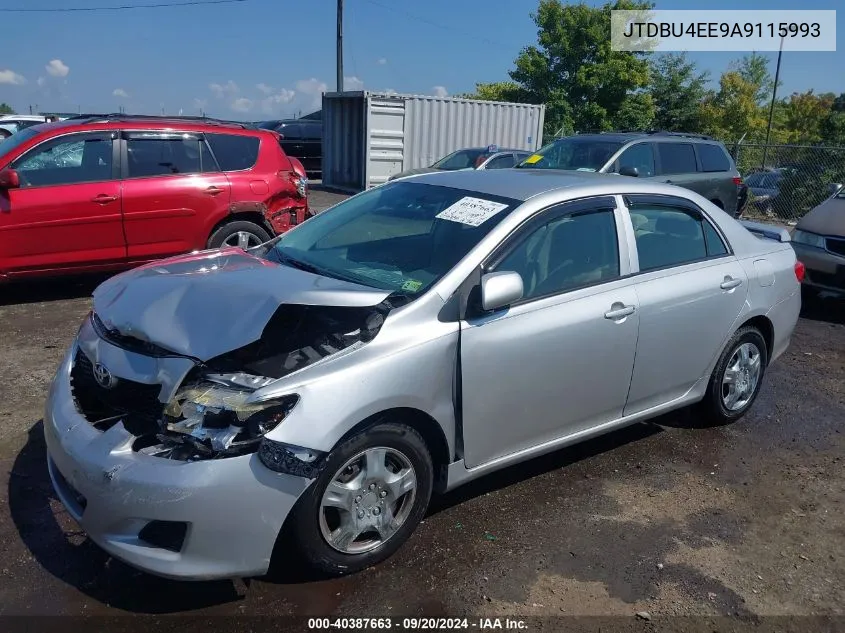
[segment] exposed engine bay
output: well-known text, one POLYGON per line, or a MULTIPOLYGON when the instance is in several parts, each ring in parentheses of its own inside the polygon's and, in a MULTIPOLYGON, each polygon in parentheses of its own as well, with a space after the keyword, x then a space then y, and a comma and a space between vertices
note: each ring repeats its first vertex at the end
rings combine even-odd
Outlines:
MULTIPOLYGON (((194 358, 195 367, 188 373, 171 401, 141 415, 129 406, 122 412, 124 400, 108 400, 110 420, 122 420, 126 430, 137 437, 132 449, 145 454, 183 461, 192 461, 236 456, 255 452, 265 434, 277 426, 297 403, 299 396, 291 395, 269 401, 249 402, 253 393, 278 379, 341 352, 365 345, 377 335, 392 305, 387 300, 375 306, 355 307, 296 305, 281 305, 266 325, 259 340, 204 362, 194 358)), ((97 333, 112 344, 137 353, 145 353, 133 341, 132 337, 119 337, 97 326, 97 333)), ((95 394, 86 383, 87 392, 76 394, 77 403, 85 414, 95 394)), ((103 404, 108 395, 102 392, 96 402, 99 420, 88 419, 97 426, 102 423, 103 404)), ((120 387, 126 389, 138 384, 123 380, 120 387)), ((297 459, 309 463, 307 454, 297 455, 297 459)), ((92 322, 99 325, 99 318, 92 314, 92 322)), ((79 381, 73 384, 79 389, 84 385, 79 381)))

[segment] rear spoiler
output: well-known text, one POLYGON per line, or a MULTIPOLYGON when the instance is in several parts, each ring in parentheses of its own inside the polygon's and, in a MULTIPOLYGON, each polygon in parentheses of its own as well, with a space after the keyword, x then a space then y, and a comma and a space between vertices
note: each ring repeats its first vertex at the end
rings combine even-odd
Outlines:
POLYGON ((775 225, 744 220, 740 220, 739 223, 756 236, 762 239, 768 239, 780 242, 791 242, 791 237, 789 231, 784 228, 775 225))

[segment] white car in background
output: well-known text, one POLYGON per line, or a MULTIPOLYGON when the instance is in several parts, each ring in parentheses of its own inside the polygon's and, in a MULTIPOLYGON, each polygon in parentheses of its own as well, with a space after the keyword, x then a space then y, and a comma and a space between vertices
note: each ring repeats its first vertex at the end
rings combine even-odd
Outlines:
POLYGON ((51 121, 56 119, 52 117, 41 115, 19 115, 14 114, 0 116, 0 141, 25 128, 51 121))

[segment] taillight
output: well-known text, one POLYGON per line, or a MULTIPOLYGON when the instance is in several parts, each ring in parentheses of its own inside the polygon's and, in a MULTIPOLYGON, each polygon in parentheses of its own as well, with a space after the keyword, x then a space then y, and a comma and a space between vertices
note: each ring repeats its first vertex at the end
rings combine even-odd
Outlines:
POLYGON ((739 186, 743 184, 743 181, 741 177, 735 177, 732 179, 734 184, 737 186, 739 186))
POLYGON ((806 269, 804 264, 800 261, 796 261, 794 267, 794 271, 796 278, 799 283, 803 283, 805 276, 806 269))

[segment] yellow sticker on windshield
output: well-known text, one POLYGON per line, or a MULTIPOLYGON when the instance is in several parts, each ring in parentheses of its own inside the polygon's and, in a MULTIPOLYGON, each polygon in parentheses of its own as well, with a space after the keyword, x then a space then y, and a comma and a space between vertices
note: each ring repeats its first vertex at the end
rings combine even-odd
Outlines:
POLYGON ((401 288, 403 290, 411 292, 415 292, 419 290, 423 284, 419 281, 411 279, 405 281, 401 288))
POLYGON ((535 154, 531 156, 527 158, 526 158, 524 162, 528 164, 533 164, 538 162, 543 159, 543 155, 535 154))

